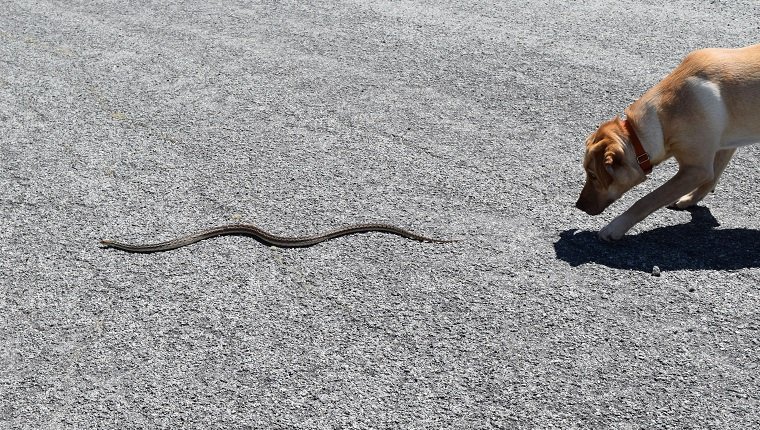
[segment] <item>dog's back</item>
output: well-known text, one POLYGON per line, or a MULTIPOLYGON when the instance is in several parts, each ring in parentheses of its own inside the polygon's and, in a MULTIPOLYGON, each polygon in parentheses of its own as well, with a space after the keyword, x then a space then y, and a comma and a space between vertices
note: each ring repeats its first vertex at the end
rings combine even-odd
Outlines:
POLYGON ((719 80, 719 85, 723 101, 730 115, 734 132, 748 137, 755 136, 754 143, 758 142, 757 138, 760 137, 760 44, 744 48, 736 49, 720 49, 712 53, 712 65, 709 70, 715 69, 716 76, 719 80))
POLYGON ((701 122, 708 121, 723 122, 719 125, 715 122, 711 128, 726 130, 723 139, 725 146, 740 146, 751 143, 757 143, 760 138, 760 44, 735 49, 713 48, 697 50, 686 56, 676 69, 642 97, 642 101, 649 100, 656 101, 660 108, 661 120, 671 128, 680 126, 693 127, 701 122), (682 125, 684 119, 689 120, 682 125))

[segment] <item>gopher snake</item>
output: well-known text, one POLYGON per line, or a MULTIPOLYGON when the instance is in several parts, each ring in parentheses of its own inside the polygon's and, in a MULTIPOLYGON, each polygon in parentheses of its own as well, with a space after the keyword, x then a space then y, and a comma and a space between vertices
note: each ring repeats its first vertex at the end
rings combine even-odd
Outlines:
POLYGON ((249 236, 267 245, 286 248, 307 247, 342 236, 353 234, 371 232, 383 232, 398 235, 410 239, 423 242, 444 243, 455 242, 451 240, 444 240, 432 239, 389 224, 375 223, 364 223, 351 225, 328 231, 320 234, 296 237, 288 237, 275 235, 251 224, 233 224, 210 228, 199 232, 160 243, 135 245, 106 239, 99 241, 103 246, 117 249, 128 252, 139 253, 149 253, 166 251, 176 249, 206 239, 224 235, 240 235, 249 236))

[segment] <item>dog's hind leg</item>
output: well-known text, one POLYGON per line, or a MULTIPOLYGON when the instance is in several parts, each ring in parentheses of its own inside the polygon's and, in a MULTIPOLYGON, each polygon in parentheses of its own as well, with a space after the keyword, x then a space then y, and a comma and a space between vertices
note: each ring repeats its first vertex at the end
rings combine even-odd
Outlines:
POLYGON ((699 186, 699 187, 682 197, 670 206, 671 209, 684 209, 688 207, 696 205, 700 201, 709 193, 714 190, 721 175, 727 166, 736 150, 736 148, 730 148, 717 151, 714 159, 713 168, 713 179, 699 186))

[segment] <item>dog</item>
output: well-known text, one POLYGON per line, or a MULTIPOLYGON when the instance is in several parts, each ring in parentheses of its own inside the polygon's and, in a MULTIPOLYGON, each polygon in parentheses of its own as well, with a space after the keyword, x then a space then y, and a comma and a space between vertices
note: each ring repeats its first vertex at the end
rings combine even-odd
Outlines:
POLYGON ((631 188, 645 181, 652 168, 673 156, 679 165, 676 175, 637 202, 599 231, 598 236, 605 241, 619 240, 636 224, 656 210, 669 205, 672 209, 682 209, 695 205, 714 189, 717 182, 738 147, 760 142, 760 44, 735 49, 708 48, 692 52, 668 75, 627 108, 624 120, 618 116, 604 123, 586 139, 583 164, 586 174, 585 184, 576 203, 577 208, 591 215, 599 214, 631 188))

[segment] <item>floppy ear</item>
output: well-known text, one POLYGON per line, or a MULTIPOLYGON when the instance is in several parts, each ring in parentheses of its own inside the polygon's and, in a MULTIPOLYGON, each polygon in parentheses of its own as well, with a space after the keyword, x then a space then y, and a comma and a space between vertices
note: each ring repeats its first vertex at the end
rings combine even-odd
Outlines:
POLYGON ((608 145, 605 152, 604 159, 604 166, 607 172, 613 177, 615 168, 619 167, 623 162, 623 151, 620 145, 616 143, 608 145))

